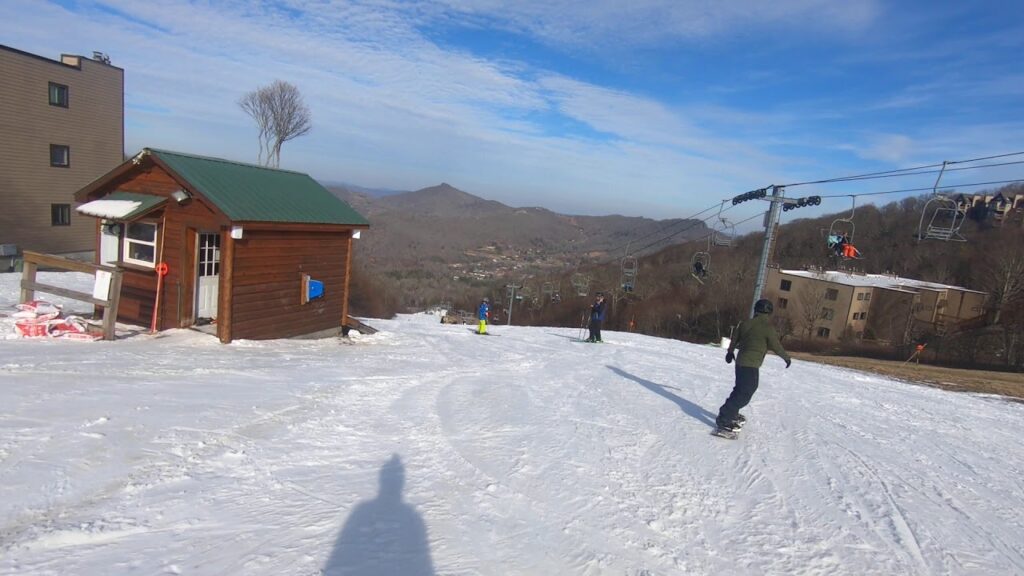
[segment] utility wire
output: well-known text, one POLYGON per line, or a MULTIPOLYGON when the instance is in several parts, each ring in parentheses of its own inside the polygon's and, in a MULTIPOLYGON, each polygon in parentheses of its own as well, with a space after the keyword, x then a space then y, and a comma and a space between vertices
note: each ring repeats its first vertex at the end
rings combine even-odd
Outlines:
MULTIPOLYGON (((705 213, 720 207, 721 202, 711 205, 711 206, 689 216, 673 221, 653 231, 638 238, 632 239, 626 243, 609 250, 609 254, 616 253, 622 249, 627 247, 634 242, 639 242, 651 237, 681 223, 686 224, 690 224, 687 229, 695 225, 689 222, 697 217, 705 213)), ((705 220, 699 220, 703 222, 705 220)))
MULTIPOLYGON (((918 171, 941 167, 943 163, 939 163, 892 170, 853 175, 810 181, 792 183, 783 185, 785 187, 791 187, 814 184, 819 184, 868 179, 931 173, 935 172, 920 172, 918 171)), ((1016 156, 1024 155, 1024 151, 963 160, 949 161, 945 165, 963 164, 1016 156)), ((962 169, 982 168, 986 166, 978 166, 976 167, 966 167, 962 169)), ((994 164, 997 166, 1002 164, 994 164)))
MULTIPOLYGON (((912 188, 884 191, 847 194, 819 195, 820 198, 829 198, 852 197, 881 195, 928 191, 932 191, 934 187, 926 187, 922 188, 912 188)), ((946 190, 961 188, 1014 183, 1024 182, 1024 179, 1009 180, 959 184, 942 187, 946 190)))
POLYGON ((846 182, 910 176, 919 175, 937 174, 943 172, 948 173, 952 172, 1024 164, 1024 160, 1019 161, 1005 162, 953 168, 948 167, 944 170, 923 169, 911 168, 899 173, 852 176, 819 181, 815 182, 793 184, 788 186, 798 186, 803 184, 820 183, 827 183, 846 182))

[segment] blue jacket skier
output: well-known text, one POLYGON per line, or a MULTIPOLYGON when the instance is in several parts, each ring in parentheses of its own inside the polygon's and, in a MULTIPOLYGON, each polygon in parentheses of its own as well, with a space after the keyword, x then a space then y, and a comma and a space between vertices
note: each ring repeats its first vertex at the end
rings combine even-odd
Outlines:
POLYGON ((728 364, 736 360, 734 388, 725 403, 721 406, 716 422, 719 428, 735 432, 742 426, 746 419, 738 411, 748 404, 758 387, 759 379, 759 369, 763 362, 766 352, 770 349, 784 360, 787 368, 791 365, 791 358, 782 346, 775 330, 768 319, 773 310, 773 305, 770 300, 762 299, 755 303, 753 318, 740 323, 729 346, 725 359, 728 364), (734 349, 739 349, 738 358, 734 353, 734 349))
POLYGON ((586 342, 602 342, 601 335, 601 323, 604 321, 606 304, 602 293, 598 292, 594 303, 591 307, 589 326, 589 336, 586 342))
POLYGON ((490 307, 489 304, 489 298, 485 297, 481 302, 478 309, 478 317, 479 323, 478 330, 478 334, 487 334, 487 322, 489 318, 490 307))

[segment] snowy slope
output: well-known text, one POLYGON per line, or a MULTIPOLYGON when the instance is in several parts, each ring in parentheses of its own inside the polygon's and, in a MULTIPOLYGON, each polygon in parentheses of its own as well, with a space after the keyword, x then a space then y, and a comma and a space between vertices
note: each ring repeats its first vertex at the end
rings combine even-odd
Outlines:
MULTIPOLYGON (((466 326, 445 326, 432 316, 403 316, 370 323, 383 331, 345 346, 336 340, 219 343, 212 336, 184 330, 104 342, 0 340, 0 574, 399 574, 403 575, 938 574, 1024 574, 1024 460, 1018 428, 1024 405, 992 397, 952 393, 797 360, 789 371, 778 358, 768 357, 739 442, 709 436, 714 415, 731 388, 732 374, 718 348, 608 331, 605 346, 574 342, 576 329, 492 326, 494 337, 475 336, 466 326)), ((17 299, 17 275, 0 273, 0 311, 17 299)), ((13 320, 0 317, 0 330, 8 334, 13 320)))

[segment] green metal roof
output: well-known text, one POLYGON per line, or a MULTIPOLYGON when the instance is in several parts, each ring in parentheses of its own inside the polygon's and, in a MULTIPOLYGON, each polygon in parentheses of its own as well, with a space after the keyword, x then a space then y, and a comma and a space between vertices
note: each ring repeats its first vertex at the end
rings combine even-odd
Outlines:
POLYGON ((319 224, 368 225, 368 221, 342 200, 304 173, 282 170, 218 159, 148 148, 144 150, 156 157, 191 185, 233 221, 276 222, 319 224))
POLYGON ((102 198, 86 203, 76 208, 78 212, 92 216, 121 221, 130 221, 147 213, 167 201, 167 197, 122 191, 116 191, 102 198))

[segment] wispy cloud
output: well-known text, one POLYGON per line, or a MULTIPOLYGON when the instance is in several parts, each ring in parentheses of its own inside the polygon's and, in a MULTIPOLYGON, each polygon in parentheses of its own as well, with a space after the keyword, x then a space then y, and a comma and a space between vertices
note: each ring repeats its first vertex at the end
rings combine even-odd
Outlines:
MULTIPOLYGON (((729 2, 656 0, 579 2, 420 0, 203 1, 173 0, 153 4, 119 0, 68 3, 10 0, 0 4, 0 33, 12 46, 46 56, 104 50, 126 71, 126 119, 129 153, 142 146, 158 146, 244 160, 256 158, 255 128, 236 104, 241 94, 280 77, 299 86, 313 112, 314 132, 287 145, 281 160, 290 168, 307 171, 319 178, 393 188, 417 188, 445 181, 512 205, 542 205, 564 211, 682 216, 707 201, 787 178, 799 179, 896 163, 941 150, 955 152, 950 133, 981 147, 984 137, 969 126, 987 125, 991 144, 1012 143, 1015 127, 982 114, 946 134, 932 126, 957 78, 914 75, 858 96, 846 90, 874 79, 844 77, 845 70, 887 65, 880 59, 857 59, 865 46, 882 54, 870 41, 870 30, 885 21, 885 5, 875 1, 790 0, 729 2), (525 51, 478 50, 472 42, 446 42, 437 31, 468 29, 503 31, 534 45, 556 47, 535 60, 525 51), (658 79, 686 90, 668 91, 623 64, 657 51, 658 79), (598 63, 585 73, 556 64, 565 53, 574 62, 591 59, 598 63), (759 55, 762 46, 793 58, 807 52, 807 62, 759 55), (815 60, 817 43, 834 47, 832 60, 815 60), (676 70, 677 46, 693 65, 676 70), (731 42, 745 43, 737 52, 720 47, 731 42), (600 70, 616 71, 605 79, 600 70)), ((985 98, 1011 99, 1024 91, 1024 77, 1003 73, 955 92, 960 102, 985 98)))

